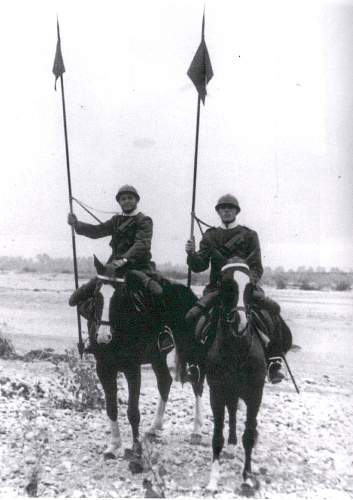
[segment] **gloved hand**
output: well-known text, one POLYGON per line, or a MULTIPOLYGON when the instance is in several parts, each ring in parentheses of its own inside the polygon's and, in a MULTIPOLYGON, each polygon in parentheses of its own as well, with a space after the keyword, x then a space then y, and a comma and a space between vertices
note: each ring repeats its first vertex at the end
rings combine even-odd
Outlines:
POLYGON ((68 216, 67 221, 69 225, 74 226, 78 221, 78 220, 75 214, 73 213, 69 213, 68 216))
POLYGON ((193 238, 187 241, 185 246, 185 250, 187 254, 190 254, 195 252, 195 239, 193 238))

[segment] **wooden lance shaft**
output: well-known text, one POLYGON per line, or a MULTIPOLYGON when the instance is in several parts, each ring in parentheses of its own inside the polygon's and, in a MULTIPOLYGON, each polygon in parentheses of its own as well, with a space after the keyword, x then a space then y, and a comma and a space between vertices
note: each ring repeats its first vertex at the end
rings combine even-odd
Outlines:
MULTIPOLYGON (((193 185, 192 201, 191 216, 190 241, 194 239, 194 227, 195 219, 194 219, 196 199, 197 172, 198 158, 199 129, 200 117, 200 105, 201 99, 198 93, 197 110, 196 128, 195 143, 194 162, 193 185)), ((191 269, 189 265, 188 272, 187 285, 189 289, 191 285, 191 269)))
MULTIPOLYGON (((67 126, 66 115, 65 98, 64 89, 63 74, 60 75, 61 89, 62 100, 63 118, 64 127, 65 147, 66 157, 67 173, 68 185, 69 199, 70 213, 73 213, 71 178, 70 170, 69 153, 68 141, 67 126)), ((76 246, 74 226, 71 226, 72 239, 73 257, 75 284, 76 291, 78 288, 78 272, 77 263, 76 246)), ((80 356, 82 360, 84 346, 82 338, 81 319, 78 307, 77 305, 77 313, 78 335, 79 340, 77 345, 80 356)))

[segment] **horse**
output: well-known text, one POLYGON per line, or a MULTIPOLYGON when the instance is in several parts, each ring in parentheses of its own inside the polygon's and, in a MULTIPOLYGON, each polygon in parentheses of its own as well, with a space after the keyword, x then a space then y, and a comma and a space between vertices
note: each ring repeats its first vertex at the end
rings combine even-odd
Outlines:
MULTIPOLYGON (((160 352, 156 338, 156 326, 153 314, 153 300, 147 291, 142 292, 130 289, 128 279, 108 276, 107 268, 95 256, 94 263, 97 273, 97 283, 94 295, 94 311, 93 326, 97 344, 95 352, 97 374, 105 393, 106 410, 111 430, 111 441, 104 452, 104 459, 115 459, 122 444, 118 421, 117 375, 121 371, 127 380, 128 390, 128 405, 127 414, 132 432, 132 448, 128 455, 141 458, 142 448, 139 433, 140 416, 139 401, 141 382, 141 365, 150 364, 155 374, 160 397, 153 423, 146 436, 153 439, 162 431, 164 415, 172 380, 166 360, 167 352, 160 352)), ((163 280, 162 284, 169 325, 172 328, 177 352, 180 357, 181 365, 185 369, 187 354, 195 340, 192 329, 184 322, 185 315, 198 299, 191 290, 184 285, 163 280)), ((191 443, 198 443, 201 439, 202 416, 201 399, 203 390, 204 376, 192 385, 196 400, 194 423, 191 439, 191 443)))
POLYGON ((257 439, 257 416, 261 405, 267 369, 264 348, 251 317, 248 304, 244 300, 249 289, 249 268, 245 263, 235 262, 229 262, 222 269, 222 276, 220 288, 220 299, 215 324, 214 341, 208 352, 205 365, 206 377, 210 391, 210 402, 214 421, 212 443, 213 457, 207 490, 213 492, 217 491, 220 472, 220 465, 219 458, 224 445, 223 429, 224 425, 225 408, 228 409, 232 432, 228 440, 236 445, 236 412, 239 399, 243 400, 246 405, 246 415, 245 428, 242 438, 242 442, 245 453, 245 461, 242 475, 243 479, 242 489, 250 493, 259 487, 259 483, 252 472, 251 465, 252 451, 257 439))

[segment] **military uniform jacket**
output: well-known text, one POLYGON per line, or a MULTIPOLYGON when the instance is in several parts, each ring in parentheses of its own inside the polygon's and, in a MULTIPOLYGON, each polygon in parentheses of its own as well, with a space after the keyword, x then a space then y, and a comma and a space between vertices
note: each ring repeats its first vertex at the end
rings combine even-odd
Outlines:
POLYGON ((193 272, 201 272, 207 269, 211 262, 210 285, 211 288, 215 287, 220 277, 222 267, 230 257, 238 257, 244 260, 249 267, 251 279, 256 282, 261 278, 263 271, 260 247, 258 236, 256 232, 244 226, 239 225, 230 229, 225 229, 221 227, 207 229, 200 243, 199 251, 188 255, 187 262, 193 272), (214 255, 213 249, 218 250, 218 255, 214 255))
POLYGON ((108 261, 125 258, 130 265, 129 267, 142 270, 151 268, 151 244, 153 229, 153 223, 151 218, 140 212, 137 215, 131 216, 116 215, 107 221, 103 223, 95 225, 79 222, 74 225, 76 233, 94 239, 111 236, 110 246, 112 247, 112 254, 108 261))

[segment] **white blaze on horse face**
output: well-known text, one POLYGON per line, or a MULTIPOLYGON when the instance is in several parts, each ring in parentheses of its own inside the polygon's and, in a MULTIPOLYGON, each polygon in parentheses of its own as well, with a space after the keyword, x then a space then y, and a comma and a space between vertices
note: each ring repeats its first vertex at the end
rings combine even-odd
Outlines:
MULTIPOLYGON (((110 302, 114 292, 114 288, 111 284, 107 283, 103 283, 100 289, 100 292, 103 296, 103 308, 102 315, 100 319, 101 322, 105 322, 109 323, 109 316, 110 302)), ((109 343, 112 339, 111 328, 109 324, 100 324, 98 328, 97 335, 97 344, 105 344, 109 343)))
POLYGON ((237 307, 243 308, 238 311, 240 317, 240 321, 239 330, 244 329, 247 323, 246 312, 245 314, 244 294, 245 288, 249 281, 249 276, 244 272, 239 270, 235 270, 234 275, 234 280, 237 282, 239 290, 239 297, 237 307))

